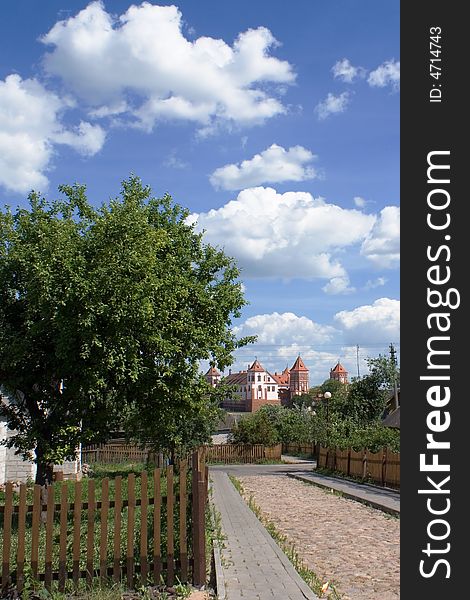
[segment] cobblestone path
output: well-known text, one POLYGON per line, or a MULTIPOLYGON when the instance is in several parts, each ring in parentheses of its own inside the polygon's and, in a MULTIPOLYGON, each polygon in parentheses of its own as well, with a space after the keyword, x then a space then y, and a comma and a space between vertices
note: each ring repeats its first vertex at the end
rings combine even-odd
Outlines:
POLYGON ((240 478, 247 495, 251 495, 262 511, 290 541, 294 542, 297 551, 309 567, 324 581, 332 581, 343 600, 396 600, 400 598, 399 583, 399 519, 351 500, 337 496, 319 488, 285 476, 245 476, 240 478))

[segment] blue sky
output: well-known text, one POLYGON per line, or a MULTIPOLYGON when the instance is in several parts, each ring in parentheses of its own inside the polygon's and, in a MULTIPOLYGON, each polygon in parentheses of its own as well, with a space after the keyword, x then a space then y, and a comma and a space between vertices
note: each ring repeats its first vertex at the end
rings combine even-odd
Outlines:
POLYGON ((235 324, 238 334, 258 334, 258 345, 240 350, 234 368, 244 368, 256 356, 270 370, 281 370, 301 353, 311 372, 311 383, 321 383, 339 358, 352 375, 357 374, 357 344, 360 372, 365 373, 364 358, 387 352, 390 341, 399 346, 399 1, 268 1, 148 3, 18 0, 3 6, 0 27, 0 203, 23 206, 31 188, 55 196, 59 183, 86 183, 90 200, 97 205, 119 194, 120 182, 133 171, 159 195, 168 192, 191 211, 191 220, 206 231, 206 241, 222 246, 238 260, 249 304, 235 324))

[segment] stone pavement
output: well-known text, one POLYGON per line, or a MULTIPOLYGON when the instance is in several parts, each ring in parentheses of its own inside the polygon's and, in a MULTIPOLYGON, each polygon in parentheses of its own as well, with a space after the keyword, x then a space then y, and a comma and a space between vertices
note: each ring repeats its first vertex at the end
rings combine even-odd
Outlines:
POLYGON ((305 482, 314 484, 326 489, 340 492, 344 497, 358 501, 379 509, 396 516, 400 516, 400 492, 396 491, 329 476, 316 474, 314 470, 313 472, 297 473, 286 473, 290 476, 305 482))
MULTIPOLYGON (((286 536, 289 543, 293 544, 300 557, 322 582, 328 582, 335 587, 341 600, 398 600, 400 596, 400 520, 384 512, 345 497, 285 475, 247 475, 241 475, 240 479, 246 498, 251 496, 265 518, 272 522, 280 533, 286 536)), ((332 590, 324 595, 332 600, 335 596, 332 590)))
POLYGON ((297 573, 286 556, 280 549, 241 497, 230 481, 227 474, 220 470, 210 468, 210 476, 213 491, 212 501, 220 514, 223 533, 226 537, 220 550, 226 600, 317 600, 316 596, 297 573))

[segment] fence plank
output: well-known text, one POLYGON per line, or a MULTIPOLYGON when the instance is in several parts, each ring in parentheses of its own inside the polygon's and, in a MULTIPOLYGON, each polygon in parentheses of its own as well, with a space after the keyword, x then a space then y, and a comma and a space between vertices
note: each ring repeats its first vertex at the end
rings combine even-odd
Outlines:
POLYGON ((135 517, 135 473, 130 473, 128 477, 128 513, 127 536, 127 553, 126 557, 127 575, 127 583, 129 588, 133 588, 134 566, 134 539, 135 517))
POLYGON ((41 485, 35 485, 33 495, 32 529, 31 556, 31 568, 33 577, 37 580, 38 572, 38 564, 39 542, 40 516, 41 510, 41 485))
POLYGON ((65 482, 61 484, 60 520, 59 554, 59 591, 61 592, 65 591, 66 569, 67 536, 67 524, 68 502, 67 500, 68 486, 65 482))
POLYGON ((188 565, 187 542, 187 534, 186 530, 187 524, 187 460, 181 460, 179 466, 179 498, 180 504, 179 508, 180 524, 180 554, 181 576, 182 583, 186 583, 188 579, 188 565))
POLYGON ((387 447, 385 457, 385 474, 384 485, 395 487, 400 487, 400 453, 393 452, 387 447))
POLYGON ((350 475, 360 477, 364 477, 364 450, 356 451, 351 448, 350 455, 350 475))
POLYGON ((7 482, 5 486, 5 505, 3 529, 3 542, 2 565, 2 586, 6 586, 9 581, 10 567, 11 539, 13 504, 13 486, 11 482, 7 482))
POLYGON ((161 567, 161 468, 154 468, 154 508, 153 531, 153 551, 154 555, 153 558, 154 584, 159 586, 162 565, 161 567))
POLYGON ((102 481, 101 507, 100 532, 100 577, 103 584, 107 581, 107 550, 108 528, 109 502, 109 478, 105 477, 102 481))
POLYGON ((383 450, 378 451, 380 452, 373 453, 367 450, 366 458, 367 462, 366 469, 366 477, 371 478, 375 482, 382 485, 382 472, 383 450))
POLYGON ((204 474, 205 470, 204 459, 205 453, 200 451, 193 452, 192 461, 193 472, 192 475, 192 504, 193 510, 192 514, 193 518, 193 554, 194 558, 193 573, 193 583, 198 586, 205 584, 205 525, 204 521, 205 501, 205 487, 204 474))
POLYGON ((86 577, 87 585, 91 588, 94 571, 94 529, 95 507, 95 481, 92 479, 88 479, 88 491, 87 532, 86 570, 86 577))
POLYGON ((25 549, 26 519, 26 484, 20 484, 19 500, 18 531, 17 567, 17 588, 20 593, 23 590, 24 582, 25 549))
POLYGON ((148 552, 147 548, 148 536, 148 524, 147 520, 148 516, 148 476, 146 471, 141 472, 141 510, 140 533, 140 555, 141 583, 143 587, 147 584, 148 568, 148 552))
POLYGON ((79 582, 80 574, 80 550, 81 528, 82 502, 82 481, 76 481, 75 484, 74 505, 73 528, 72 557, 72 569, 73 573, 72 575, 74 584, 77 588, 79 582))
POLYGON ((49 592, 51 588, 52 578, 52 543, 53 545, 54 511, 55 506, 54 497, 54 489, 52 485, 47 485, 47 505, 46 528, 45 564, 45 587, 49 592))
POLYGON ((174 582, 174 509, 173 466, 169 465, 166 469, 167 485, 167 585, 172 586, 174 582))
POLYGON ((115 582, 120 582, 120 552, 121 530, 121 521, 122 499, 122 475, 115 478, 114 497, 115 497, 114 504, 114 541, 113 554, 114 558, 113 569, 113 578, 115 582))

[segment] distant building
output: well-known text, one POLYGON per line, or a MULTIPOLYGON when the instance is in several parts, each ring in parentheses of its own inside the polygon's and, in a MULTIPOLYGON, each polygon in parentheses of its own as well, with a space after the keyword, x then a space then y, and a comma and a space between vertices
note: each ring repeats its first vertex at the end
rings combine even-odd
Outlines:
POLYGON ((218 384, 220 380, 221 376, 220 372, 214 367, 210 367, 205 376, 207 380, 212 387, 216 387, 218 384))
POLYGON ((340 363, 339 360, 338 362, 333 369, 330 370, 330 379, 338 381, 344 384, 348 384, 348 373, 345 369, 340 363))
MULTIPOLYGON (((264 368, 257 358, 247 369, 232 374, 230 370, 228 375, 223 378, 224 383, 235 386, 236 390, 234 398, 225 400, 222 405, 224 409, 232 411, 249 412, 254 412, 265 405, 287 405, 293 397, 308 391, 309 387, 309 371, 299 355, 291 369, 286 368, 280 373, 272 374, 264 368)), ((210 385, 215 386, 220 382, 222 375, 212 366, 207 372, 205 376, 210 385)))

